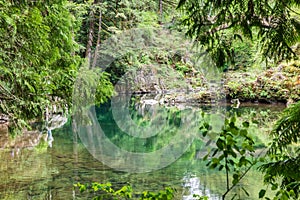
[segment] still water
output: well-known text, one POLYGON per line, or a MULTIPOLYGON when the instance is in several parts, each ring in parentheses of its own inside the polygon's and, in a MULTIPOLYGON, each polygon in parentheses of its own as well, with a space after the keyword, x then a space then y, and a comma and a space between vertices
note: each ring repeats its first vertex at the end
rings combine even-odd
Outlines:
MULTIPOLYGON (((0 149, 0 199, 90 199, 89 194, 81 194, 73 188, 73 184, 78 182, 82 183, 95 182, 105 183, 110 181, 117 190, 129 182, 135 192, 141 192, 147 190, 159 191, 168 186, 176 189, 176 199, 182 199, 186 200, 193 199, 193 194, 205 195, 214 200, 220 199, 225 190, 226 180, 223 172, 207 169, 205 162, 201 160, 207 148, 205 138, 199 137, 199 123, 203 112, 223 115, 224 113, 239 114, 241 121, 252 120, 256 122, 250 128, 259 147, 268 141, 268 136, 264 133, 269 130, 278 113, 282 110, 282 106, 253 105, 241 107, 237 109, 226 106, 219 107, 183 105, 177 106, 161 105, 148 101, 142 101, 145 103, 133 103, 132 99, 121 104, 120 99, 114 104, 115 108, 107 104, 95 109, 97 120, 107 138, 119 148, 131 152, 147 154, 163 148, 166 144, 170 144, 173 137, 178 140, 188 134, 194 136, 186 149, 170 164, 162 159, 154 166, 151 162, 157 162, 156 158, 150 158, 143 163, 133 163, 129 166, 122 154, 111 153, 114 159, 124 166, 124 170, 117 165, 108 166, 99 161, 101 157, 93 155, 93 151, 98 155, 97 149, 101 143, 87 147, 86 142, 92 139, 92 144, 96 143, 94 135, 77 134, 73 133, 70 121, 63 127, 52 132, 54 140, 50 148, 45 141, 33 148, 22 148, 0 149), (148 137, 144 135, 139 137, 128 134, 134 126, 124 123, 120 125, 123 107, 128 107, 132 121, 144 129, 153 126, 156 133, 148 137), (146 170, 138 171, 139 166, 146 170), (136 173, 127 169, 134 169, 136 173), (149 170, 149 166, 153 168, 154 170, 149 170)), ((241 184, 249 192, 251 197, 247 197, 240 186, 236 188, 231 195, 235 194, 242 199, 258 199, 258 193, 263 187, 261 174, 254 169, 244 178, 241 184)), ((175 144, 173 148, 183 147, 175 144)), ((219 122, 215 121, 217 128, 219 122)), ((221 121, 222 117, 217 119, 221 121)))

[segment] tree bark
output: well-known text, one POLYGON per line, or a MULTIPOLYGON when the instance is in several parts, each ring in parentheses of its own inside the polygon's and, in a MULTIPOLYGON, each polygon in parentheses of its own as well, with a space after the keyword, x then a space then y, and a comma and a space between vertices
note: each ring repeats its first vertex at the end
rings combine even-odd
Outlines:
POLYGON ((162 25, 163 17, 163 4, 162 0, 159 0, 159 19, 158 23, 161 25, 162 25))
POLYGON ((100 11, 99 15, 98 28, 97 39, 96 46, 93 59, 92 68, 94 68, 95 67, 98 56, 98 52, 101 45, 101 39, 102 23, 102 12, 100 9, 99 13, 100 11))
MULTIPOLYGON (((92 8, 89 14, 89 24, 88 39, 86 49, 85 59, 86 57, 88 61, 88 63, 90 63, 91 57, 91 53, 93 44, 94 28, 94 12, 93 8, 92 8)), ((96 4, 96 0, 94 0, 93 5, 96 4)))

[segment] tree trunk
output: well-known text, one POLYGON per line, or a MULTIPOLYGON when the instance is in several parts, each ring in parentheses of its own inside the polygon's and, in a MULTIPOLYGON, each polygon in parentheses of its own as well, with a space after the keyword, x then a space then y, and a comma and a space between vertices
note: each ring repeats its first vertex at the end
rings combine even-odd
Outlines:
POLYGON ((99 13, 100 11, 99 15, 98 28, 97 40, 96 47, 94 54, 92 66, 93 69, 95 67, 98 56, 98 52, 101 45, 101 39, 102 23, 102 12, 100 9, 99 13))
MULTIPOLYGON (((91 57, 91 53, 93 44, 94 28, 94 12, 93 7, 89 14, 89 24, 88 39, 86 49, 85 59, 86 57, 88 61, 88 63, 90 63, 91 57)), ((96 0, 95 0, 93 4, 96 4, 96 0)))
POLYGON ((162 0, 159 0, 159 19, 158 23, 161 25, 162 25, 163 17, 163 4, 162 0))

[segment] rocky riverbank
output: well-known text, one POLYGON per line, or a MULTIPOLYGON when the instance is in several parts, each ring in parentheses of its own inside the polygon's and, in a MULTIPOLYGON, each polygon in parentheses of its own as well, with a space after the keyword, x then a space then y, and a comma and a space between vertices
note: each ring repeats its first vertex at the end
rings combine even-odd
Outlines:
POLYGON ((269 69, 263 72, 258 74, 244 73, 237 73, 227 74, 227 80, 224 87, 228 98, 237 98, 243 101, 255 101, 267 103, 281 102, 285 103, 289 103, 294 102, 300 100, 300 68, 294 64, 286 65, 282 64, 275 68, 269 69))
POLYGON ((271 103, 286 103, 288 104, 300 100, 300 69, 297 62, 284 63, 276 67, 265 70, 255 70, 251 69, 248 71, 231 71, 223 73, 219 78, 213 79, 206 77, 204 73, 198 72, 184 73, 186 74, 178 73, 173 69, 169 70, 171 74, 162 73, 156 69, 151 68, 146 70, 143 69, 131 76, 132 83, 124 85, 117 85, 117 92, 128 92, 138 94, 152 93, 159 94, 164 94, 164 99, 159 101, 166 103, 199 103, 212 104, 218 102, 230 102, 234 99, 239 99, 240 102, 271 103))
POLYGON ((45 123, 40 122, 35 122, 31 124, 33 130, 29 130, 25 128, 21 131, 23 134, 18 134, 12 137, 9 131, 9 119, 5 115, 1 115, 0 124, 0 149, 14 149, 18 151, 25 148, 32 148, 38 146, 42 142, 46 142, 51 148, 53 139, 52 134, 52 130, 62 127, 67 121, 67 117, 60 114, 52 114, 48 120, 48 123, 45 127, 45 123))

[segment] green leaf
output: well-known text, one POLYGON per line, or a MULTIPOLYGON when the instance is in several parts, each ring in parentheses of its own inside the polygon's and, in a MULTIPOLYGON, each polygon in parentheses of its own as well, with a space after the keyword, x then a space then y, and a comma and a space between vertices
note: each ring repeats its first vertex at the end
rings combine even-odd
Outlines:
POLYGON ((217 149, 215 149, 212 155, 212 157, 216 155, 217 154, 219 150, 217 149))
POLYGON ((220 165, 218 169, 220 172, 224 167, 224 165, 220 165))
POLYGON ((206 161, 209 155, 208 153, 207 155, 206 155, 203 157, 203 161, 206 161))
POLYGON ((274 184, 272 184, 271 190, 277 190, 278 186, 278 184, 276 183, 274 184))
POLYGON ((246 137, 248 133, 246 129, 241 129, 240 131, 240 135, 245 137, 245 135, 246 137))
POLYGON ((202 132, 203 137, 207 137, 206 136, 208 132, 209 131, 205 130, 202 132))
POLYGON ((218 148, 218 149, 223 150, 224 146, 224 141, 223 140, 219 138, 216 143, 216 144, 218 148))
POLYGON ((246 128, 248 128, 250 124, 248 121, 246 121, 241 124, 246 128))
POLYGON ((233 176, 232 184, 235 185, 239 182, 239 175, 235 173, 233 176))

